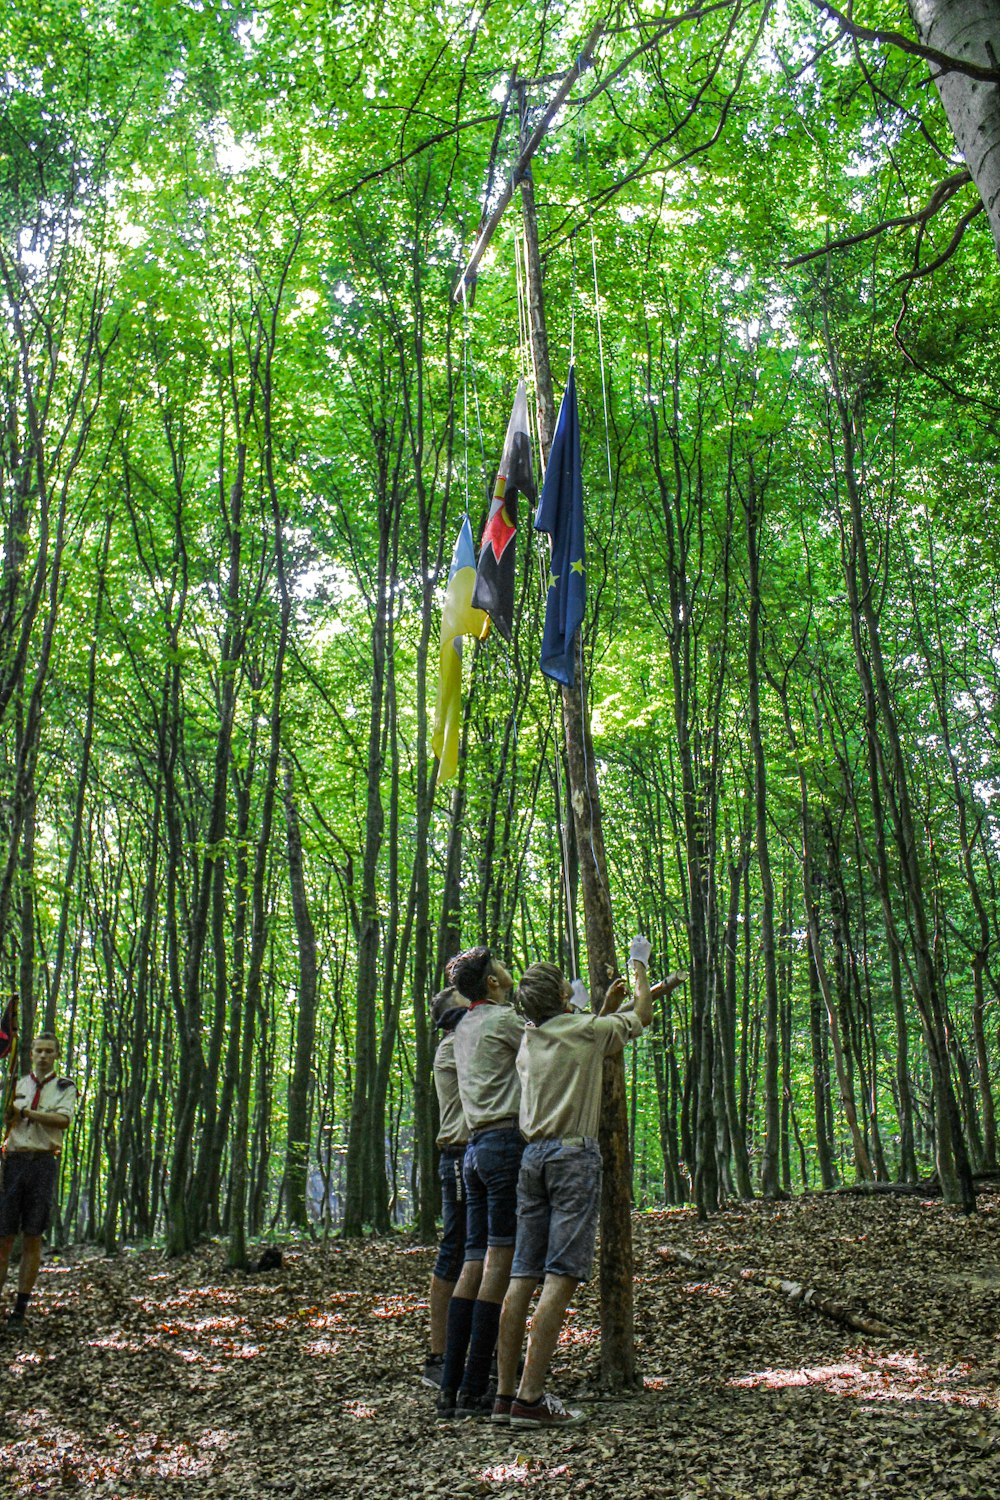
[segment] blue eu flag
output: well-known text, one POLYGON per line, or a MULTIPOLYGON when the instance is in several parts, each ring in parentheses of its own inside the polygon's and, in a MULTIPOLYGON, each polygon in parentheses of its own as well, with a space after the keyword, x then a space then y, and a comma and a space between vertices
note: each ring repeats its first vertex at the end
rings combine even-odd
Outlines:
POLYGON ((542 493, 535 520, 535 529, 551 534, 552 544, 541 658, 542 671, 556 680, 570 687, 574 682, 574 640, 584 616, 586 597, 585 549, 579 427, 574 370, 571 365, 558 419, 542 493))

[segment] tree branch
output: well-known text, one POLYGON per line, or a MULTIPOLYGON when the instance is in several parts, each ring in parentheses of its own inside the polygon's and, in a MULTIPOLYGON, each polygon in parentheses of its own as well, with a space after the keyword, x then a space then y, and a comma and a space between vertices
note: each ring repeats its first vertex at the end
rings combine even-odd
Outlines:
POLYGON ((823 246, 783 262, 783 269, 789 269, 821 257, 833 251, 849 248, 892 229, 926 224, 960 188, 971 182, 971 176, 967 169, 963 169, 942 180, 936 187, 924 208, 914 213, 882 221, 860 232, 831 241, 823 246))
MULTIPOLYGON (((827 0, 811 0, 815 7, 835 20, 845 33, 858 40, 869 41, 892 47, 909 55, 920 58, 938 67, 942 73, 958 72, 980 82, 1000 84, 1000 71, 950 56, 916 42, 897 32, 865 27, 856 24, 827 0)), ((853 7, 853 0, 849 0, 849 9, 853 7)))

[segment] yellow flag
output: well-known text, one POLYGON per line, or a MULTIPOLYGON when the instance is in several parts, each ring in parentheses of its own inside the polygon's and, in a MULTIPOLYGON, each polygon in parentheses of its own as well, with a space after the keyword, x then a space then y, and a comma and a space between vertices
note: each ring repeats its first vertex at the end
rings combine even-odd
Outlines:
POLYGON ((463 521, 454 550, 442 614, 440 656, 440 676, 431 746, 440 763, 439 778, 440 783, 454 775, 457 769, 461 727, 462 638, 466 635, 480 637, 487 619, 484 611, 473 607, 471 602, 476 576, 476 561, 470 521, 467 516, 463 521))

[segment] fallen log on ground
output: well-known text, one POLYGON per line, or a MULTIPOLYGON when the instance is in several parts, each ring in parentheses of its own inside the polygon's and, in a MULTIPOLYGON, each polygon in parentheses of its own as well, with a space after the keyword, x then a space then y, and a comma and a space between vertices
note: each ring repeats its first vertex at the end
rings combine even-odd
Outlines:
POLYGON ((784 1295, 793 1305, 811 1307, 833 1320, 851 1329, 875 1336, 888 1336, 892 1331, 879 1320, 861 1315, 841 1303, 822 1295, 818 1290, 759 1269, 746 1269, 741 1272, 741 1279, 764 1287, 777 1294, 784 1295))
POLYGON ((836 1300, 825 1296, 816 1289, 760 1269, 744 1269, 734 1278, 708 1262, 685 1251, 668 1246, 659 1246, 656 1253, 668 1264, 675 1264, 729 1285, 736 1286, 742 1283, 750 1283, 786 1297, 792 1305, 811 1308, 841 1325, 872 1336, 888 1336, 892 1331, 881 1321, 856 1312, 836 1300))
MULTIPOLYGON (((940 1198, 942 1194, 940 1183, 936 1175, 913 1182, 896 1182, 874 1181, 844 1184, 831 1190, 834 1194, 861 1196, 886 1195, 914 1196, 924 1198, 940 1198)), ((973 1185, 977 1193, 1000 1190, 1000 1173, 992 1170, 973 1175, 973 1185)))

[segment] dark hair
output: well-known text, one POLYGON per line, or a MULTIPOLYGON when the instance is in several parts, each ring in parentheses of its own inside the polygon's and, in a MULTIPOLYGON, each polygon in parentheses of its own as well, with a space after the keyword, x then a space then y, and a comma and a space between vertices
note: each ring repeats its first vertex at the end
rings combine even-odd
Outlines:
POLYGON ((452 958, 446 966, 446 976, 453 986, 471 1003, 485 998, 487 987, 486 981, 492 969, 493 958, 490 949, 484 946, 478 946, 462 952, 452 958))
POLYGON ((518 1008, 528 1021, 538 1025, 564 1011, 563 989, 565 982, 562 972, 556 965, 542 961, 529 966, 524 972, 518 985, 517 996, 518 1008))
POLYGON ((57 1053, 60 1049, 60 1043, 58 1038, 54 1032, 50 1030, 45 1030, 35 1034, 32 1039, 32 1045, 37 1042, 41 1041, 45 1041, 54 1043, 57 1053))
POLYGON ((454 986, 449 985, 434 996, 430 1007, 433 1026, 438 1027, 444 1014, 455 1007, 456 999, 454 986))

